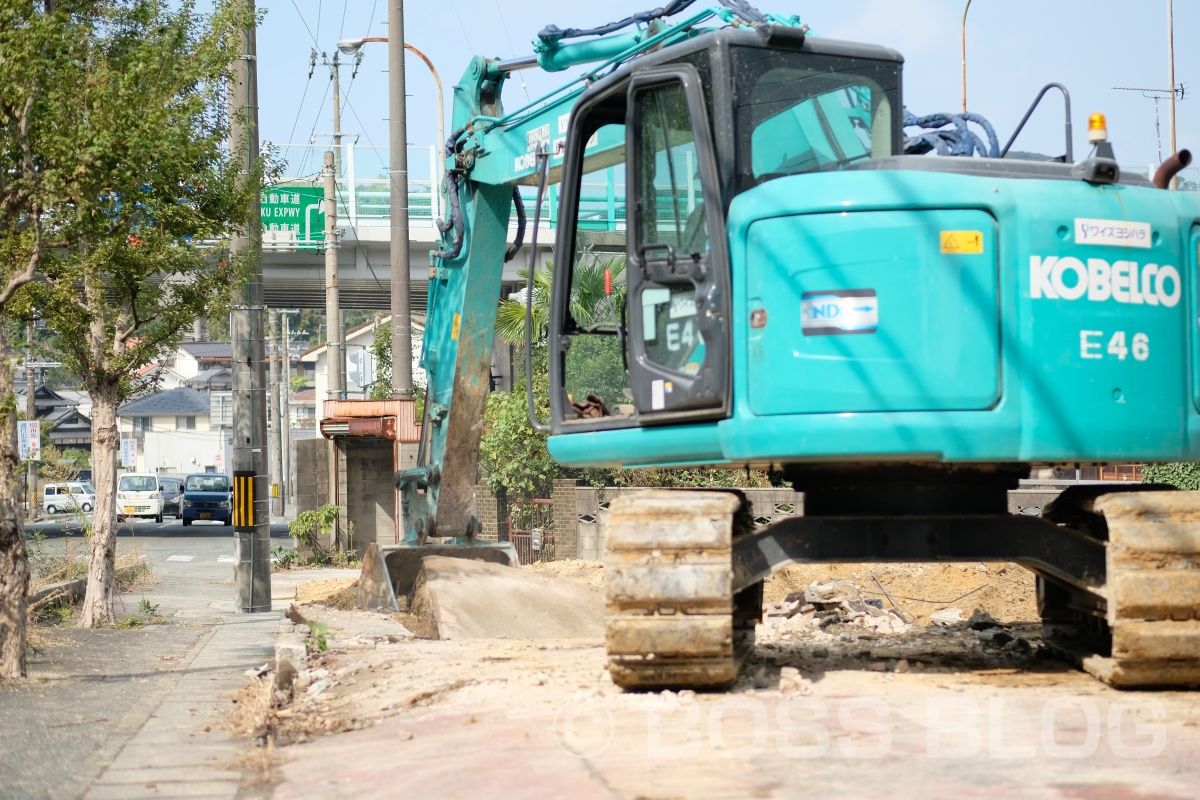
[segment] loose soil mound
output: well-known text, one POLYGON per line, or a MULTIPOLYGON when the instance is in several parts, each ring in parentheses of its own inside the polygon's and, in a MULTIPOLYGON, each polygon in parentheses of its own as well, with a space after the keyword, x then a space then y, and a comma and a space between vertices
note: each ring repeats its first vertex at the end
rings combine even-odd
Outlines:
POLYGON ((315 603, 343 610, 354 610, 356 602, 357 578, 316 581, 297 585, 297 604, 315 603))
POLYGON ((540 574, 554 576, 599 589, 603 589, 604 574, 602 561, 596 561, 576 559, 568 559, 546 562, 536 562, 524 568, 540 574))
MULTIPOLYGON (((1035 621, 1039 619, 1036 608, 1034 574, 1013 563, 907 564, 846 564, 794 565, 774 574, 764 584, 764 603, 769 604, 779 602, 793 592, 801 592, 814 581, 825 581, 841 578, 854 582, 865 597, 882 598, 886 608, 891 605, 873 581, 873 576, 892 597, 921 624, 928 624, 930 614, 942 608, 953 607, 964 609, 964 619, 975 609, 981 609, 1000 622, 1035 621)), ((603 588, 603 562, 576 559, 531 564, 525 569, 562 578, 596 588, 603 588)))

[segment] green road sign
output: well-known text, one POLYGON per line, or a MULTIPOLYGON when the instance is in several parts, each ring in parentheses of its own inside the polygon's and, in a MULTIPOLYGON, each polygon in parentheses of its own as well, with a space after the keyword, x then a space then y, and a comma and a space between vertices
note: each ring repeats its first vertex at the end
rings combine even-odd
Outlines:
POLYGON ((261 193, 261 220, 263 228, 263 243, 268 248, 294 246, 298 249, 316 249, 323 246, 324 238, 325 216, 323 209, 323 189, 306 184, 275 185, 261 193))

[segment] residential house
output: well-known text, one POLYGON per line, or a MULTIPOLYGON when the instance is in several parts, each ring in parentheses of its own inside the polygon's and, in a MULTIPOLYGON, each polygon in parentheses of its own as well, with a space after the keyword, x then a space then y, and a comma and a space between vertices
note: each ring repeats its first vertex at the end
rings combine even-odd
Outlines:
POLYGON ((316 389, 306 389, 291 394, 289 401, 289 420, 291 428, 314 428, 316 424, 316 389))
MULTIPOLYGON (((377 380, 374 358, 370 352, 376 326, 388 322, 386 318, 378 322, 372 321, 348 330, 345 335, 345 390, 341 397, 346 399, 360 399, 368 397, 377 380)), ((327 345, 323 344, 312 348, 301 355, 300 362, 315 367, 315 410, 318 419, 325 417, 322 410, 324 401, 331 398, 328 392, 328 371, 327 345)), ((412 368, 415 382, 423 385, 423 371, 419 365, 422 337, 424 330, 424 318, 412 317, 413 336, 412 368)))
POLYGON ((179 475, 200 471, 227 472, 230 463, 231 431, 220 418, 214 425, 210 396, 187 387, 181 387, 146 396, 124 404, 117 413, 122 439, 134 439, 137 444, 137 460, 133 470, 179 475))
POLYGON ((208 370, 219 367, 231 368, 232 364, 232 342, 219 342, 194 341, 182 343, 176 351, 168 360, 168 366, 186 380, 193 378, 208 370))
POLYGON ((184 385, 195 390, 208 394, 215 392, 231 391, 233 386, 232 371, 228 366, 217 366, 203 371, 191 378, 185 380, 184 385))
MULTIPOLYGON (((49 436, 51 443, 60 450, 70 448, 91 451, 91 421, 89 416, 80 409, 80 396, 87 398, 86 393, 63 390, 59 391, 53 390, 44 385, 37 385, 34 391, 35 418, 42 421, 42 425, 50 429, 49 436)), ((17 395, 17 407, 22 410, 27 409, 27 401, 23 391, 17 395)), ((90 411, 90 399, 85 407, 90 411)))

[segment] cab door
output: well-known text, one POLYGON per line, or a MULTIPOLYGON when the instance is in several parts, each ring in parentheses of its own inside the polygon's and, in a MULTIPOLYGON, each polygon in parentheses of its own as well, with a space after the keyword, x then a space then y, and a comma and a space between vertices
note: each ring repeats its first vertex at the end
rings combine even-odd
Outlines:
POLYGON ((633 402, 643 423, 726 416, 729 408, 729 274, 723 213, 711 136, 698 72, 686 64, 636 74, 629 85, 626 125, 630 212, 627 251, 628 370, 633 402))

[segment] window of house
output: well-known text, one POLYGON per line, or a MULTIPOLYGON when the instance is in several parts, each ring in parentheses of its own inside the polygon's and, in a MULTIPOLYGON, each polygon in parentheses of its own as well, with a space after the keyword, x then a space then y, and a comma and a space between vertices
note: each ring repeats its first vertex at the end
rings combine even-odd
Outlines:
POLYGON ((196 416, 176 416, 176 430, 194 430, 196 426, 196 416))
POLYGON ((135 417, 133 420, 133 431, 136 433, 142 433, 151 431, 151 417, 135 417))

